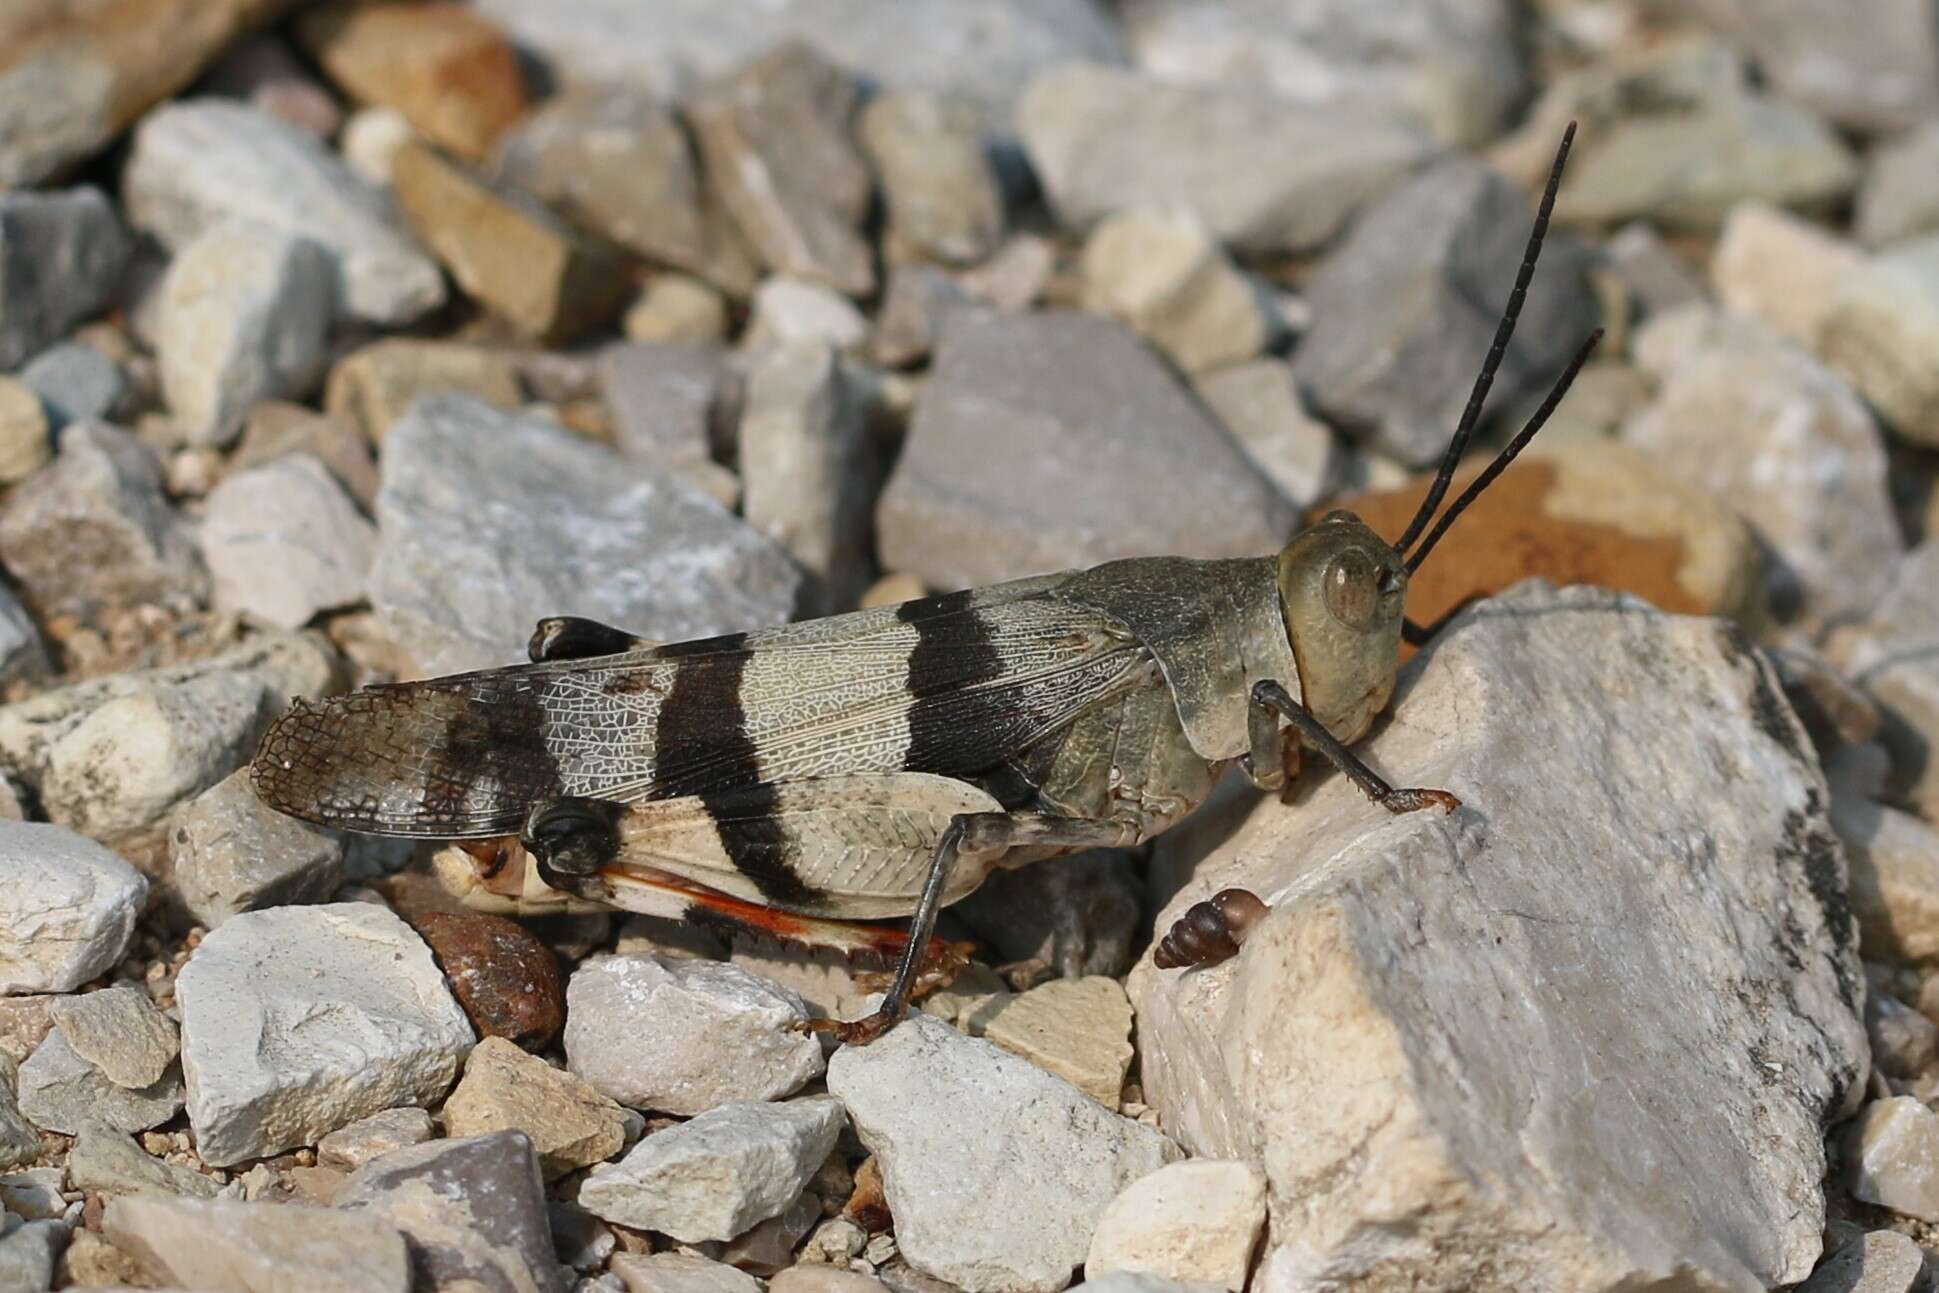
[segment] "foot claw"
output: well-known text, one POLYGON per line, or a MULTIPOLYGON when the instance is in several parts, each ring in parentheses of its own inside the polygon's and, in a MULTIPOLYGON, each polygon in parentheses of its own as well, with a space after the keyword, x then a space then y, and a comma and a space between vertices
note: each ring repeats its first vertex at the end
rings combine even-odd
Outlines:
POLYGON ((1380 801, 1383 807, 1396 814, 1418 811, 1433 806, 1438 806, 1446 813, 1450 814, 1462 806, 1462 802, 1450 792, 1437 789, 1405 788, 1394 790, 1380 801))
POLYGON ((840 1045, 864 1046, 882 1037, 904 1017, 904 1011, 891 1012, 879 1010, 857 1020, 847 1021, 819 1018, 795 1021, 789 1025, 790 1031, 832 1035, 840 1045))

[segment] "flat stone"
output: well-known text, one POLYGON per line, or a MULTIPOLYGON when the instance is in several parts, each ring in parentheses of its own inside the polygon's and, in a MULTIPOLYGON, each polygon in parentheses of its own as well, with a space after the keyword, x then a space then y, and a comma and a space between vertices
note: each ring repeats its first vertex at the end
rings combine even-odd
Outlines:
POLYGON ((870 203, 871 183, 868 170, 848 131, 858 95, 849 76, 817 55, 808 44, 789 41, 699 89, 685 104, 702 162, 724 205, 768 268, 818 282, 850 295, 865 296, 874 291, 875 277, 869 245, 857 231, 870 203))
POLYGON ((41 468, 53 456, 49 416, 40 396, 23 381, 0 376, 0 483, 12 484, 25 479, 41 468))
POLYGON ((739 430, 739 450, 743 479, 743 514, 748 524, 786 550, 809 575, 808 608, 825 613, 853 608, 868 582, 877 472, 865 396, 833 349, 824 344, 798 343, 776 348, 752 363, 739 430))
POLYGON ((883 564, 943 590, 1159 552, 1204 559, 1276 551, 1292 523, 1291 510, 1159 360, 1119 323, 1080 313, 1060 311, 1015 317, 970 309, 952 314, 895 469, 877 508, 878 546, 883 564))
POLYGON ((1634 349, 1661 384, 1655 401, 1629 420, 1622 432, 1624 441, 1649 455, 1656 467, 1726 500, 1747 520, 1775 557, 1767 563, 1766 584, 1779 617, 1818 625, 1865 611, 1881 596, 1903 546, 1887 495, 1887 461, 1881 434, 1865 407, 1838 376, 1801 350, 1747 320, 1724 318, 1706 323, 1688 307, 1645 324, 1634 349), (1703 437, 1687 434, 1692 425, 1707 428, 1703 437))
POLYGON ((824 1095, 781 1103, 739 1102, 717 1107, 685 1123, 648 1135, 619 1163, 595 1168, 580 1188, 580 1204, 609 1222, 664 1233, 685 1243, 733 1239, 791 1205, 832 1150, 845 1122, 841 1105, 824 1095))
POLYGON ((762 1286, 755 1277, 726 1264, 695 1255, 673 1252, 645 1254, 619 1253, 611 1259, 609 1269, 623 1281, 627 1293, 758 1293, 762 1286))
POLYGON ((212 1198, 220 1188, 216 1180, 181 1165, 170 1163, 147 1154, 131 1136, 92 1119, 80 1124, 66 1167, 68 1184, 74 1189, 114 1196, 142 1196, 212 1198))
POLYGON ((336 1207, 346 1211, 366 1211, 405 1232, 418 1280, 436 1288, 464 1287, 486 1293, 566 1293, 566 1278, 553 1252, 539 1166, 528 1138, 518 1131, 503 1131, 485 1135, 442 1140, 396 1150, 361 1167, 341 1188, 336 1207))
POLYGON ((564 1045, 570 1069, 600 1092, 626 1106, 692 1116, 730 1102, 781 1098, 792 1093, 825 1070, 821 1047, 814 1037, 790 1031, 789 1026, 810 1016, 796 995, 737 967, 702 961, 661 961, 649 955, 613 956, 584 964, 570 977, 564 1045))
POLYGON ((17 1090, 17 1069, 10 1055, 0 1060, 0 1169, 12 1169, 40 1158, 42 1148, 40 1133, 27 1119, 18 1107, 17 1090))
POLYGON ((0 902, 0 993, 68 993, 111 968, 125 954, 149 887, 143 876, 110 850, 63 827, 50 824, 0 821, 0 902))
POLYGON ((144 1088, 158 1082, 176 1060, 180 1050, 176 1024, 157 1009, 146 991, 128 983, 55 1001, 49 1009, 53 1020, 73 1053, 99 1069, 113 1084, 125 1088, 144 1088))
MULTIPOLYGON (((0 371, 11 371, 80 324, 102 312, 111 301, 132 253, 132 243, 112 205, 98 188, 82 187, 61 192, 0 192, 0 371)), ((6 146, 0 143, 0 170, 4 170, 6 146)), ((10 77, 7 69, 0 66, 0 86, 10 77)))
POLYGON ((465 1012, 482 1037, 504 1039, 529 1050, 546 1050, 558 1036, 565 1019, 565 984, 556 954, 534 933, 521 923, 502 916, 477 912, 427 912, 412 918, 413 927, 425 938, 465 1012))
POLYGON ((831 289, 807 280, 775 274, 763 280, 754 293, 752 315, 743 343, 751 353, 776 346, 812 343, 826 344, 847 352, 859 351, 868 340, 868 321, 850 300, 831 289))
POLYGON ((326 74, 354 100, 396 108, 423 136, 464 156, 482 160, 502 135, 524 115, 529 101, 517 51, 496 24, 459 5, 383 2, 372 4, 327 4, 306 9, 295 27, 307 50, 326 74))
POLYGON ((441 1116, 448 1136, 473 1136, 501 1130, 519 1130, 530 1138, 547 1180, 604 1161, 620 1151, 626 1139, 627 1112, 574 1075, 555 1068, 503 1038, 486 1037, 466 1059, 463 1078, 445 1102, 441 1116))
POLYGON ((524 391, 511 358, 479 347, 426 339, 395 337, 379 340, 350 354, 333 367, 326 387, 325 410, 362 428, 372 444, 381 444, 392 427, 420 396, 451 392, 463 393, 502 409, 517 409, 524 401, 524 391))
POLYGON ((1240 1161, 1202 1159, 1170 1164, 1133 1182, 1108 1205, 1093 1234, 1084 1270, 1087 1281, 1119 1271, 1156 1275, 1173 1281, 1208 1283, 1236 1293, 1244 1287, 1252 1256, 1264 1229, 1266 1208, 1266 1177, 1256 1166, 1240 1161))
POLYGON ((425 1109, 406 1105, 377 1113, 322 1136, 317 1145, 318 1164, 353 1170, 374 1159, 400 1148, 421 1144, 434 1138, 435 1129, 430 1115, 425 1109))
POLYGON ((1752 202, 1735 207, 1726 219, 1710 260, 1710 277, 1719 302, 1727 308, 1760 319, 1785 338, 1809 349, 1816 347, 1822 326, 1848 280, 1862 272, 1867 257, 1856 247, 1826 232, 1822 227, 1765 204, 1752 202))
POLYGON ((1863 623, 1847 630, 1828 647, 1835 663, 1878 704, 1882 718, 1881 737, 1892 756, 1894 768, 1889 780, 1891 795, 1914 806, 1931 822, 1939 819, 1939 657, 1939 547, 1939 538, 1929 537, 1898 562, 1886 590, 1863 623))
POLYGON ((1872 248, 1882 248, 1939 229, 1939 184, 1933 177, 1939 173, 1939 122, 1930 122, 1878 143, 1867 153, 1865 167, 1854 202, 1853 236, 1860 244, 1872 248))
POLYGON ((381 544, 370 582, 371 602, 387 632, 431 674, 522 661, 532 625, 543 615, 575 614, 617 624, 657 641, 679 641, 784 621, 794 604, 801 576, 782 552, 683 481, 633 464, 537 419, 508 416, 466 397, 439 396, 423 399, 386 439, 377 515, 381 544))
POLYGON ((1448 1287, 1487 1282, 1500 1270, 1567 1270, 1582 1286, 1613 1287, 1674 1268, 1720 1287, 1794 1283, 1816 1262, 1823 1228, 1821 1131, 1857 1104, 1866 1070, 1857 943, 1817 762, 1769 667, 1733 628, 1709 618, 1667 616, 1605 589, 1529 586, 1472 609, 1402 670, 1393 715, 1360 752, 1394 784, 1448 788, 1469 806, 1455 814, 1370 818, 1366 799, 1345 780, 1320 783, 1295 807, 1268 800, 1248 805, 1155 920, 1165 930, 1190 904, 1231 885, 1251 889, 1274 907, 1228 964, 1183 975, 1142 964, 1132 972, 1145 1099, 1195 1155, 1261 1162, 1268 1176, 1272 1243, 1259 1276, 1278 1288, 1312 1277, 1368 1285, 1429 1278, 1448 1287), (1653 1165, 1675 1159, 1687 1186, 1668 1196, 1653 1165), (1447 1182, 1494 1181, 1485 1200, 1447 1182), (1382 1228, 1396 1214, 1414 1218, 1401 1234, 1382 1228), (1583 1099, 1582 1073, 1595 1072, 1596 1096, 1583 1099))
POLYGON ((31 1222, 17 1227, 0 1239, 0 1286, 32 1292, 52 1289, 57 1259, 67 1242, 68 1228, 62 1221, 49 1219, 31 1222))
POLYGON ((1939 334, 1939 235, 1927 235, 1875 256, 1867 267, 1844 281, 1821 326, 1819 349, 1827 365, 1842 375, 1904 438, 1927 448, 1939 446, 1939 363, 1927 348, 1939 334))
POLYGON ((709 461, 731 442, 741 407, 743 379, 725 350, 705 343, 670 341, 609 346, 599 353, 600 390, 613 416, 615 446, 629 459, 659 468, 681 468, 709 461))
POLYGON ((215 603, 287 629, 299 628, 322 611, 351 606, 363 600, 366 577, 377 547, 376 531, 324 463, 306 454, 291 454, 255 468, 230 474, 208 496, 198 539, 212 578, 215 603))
POLYGON ((1926 1221, 1939 1219, 1939 1116, 1912 1096, 1898 1096, 1870 1102, 1846 1131, 1853 1197, 1926 1221))
POLYGON ((390 910, 361 902, 241 912, 207 935, 177 978, 189 1115, 202 1158, 216 1167, 314 1142, 319 1136, 378 1110, 437 1099, 448 1088, 474 1035, 422 941, 390 910))
POLYGON ((888 209, 889 235, 900 250, 950 263, 970 263, 982 260, 1000 245, 1006 224, 1004 193, 983 133, 983 116, 972 102, 948 99, 920 90, 892 89, 873 97, 859 119, 859 139, 881 181, 888 209))
POLYGON ((329 415, 290 402, 270 400, 259 403, 248 413, 240 440, 227 459, 227 473, 231 475, 261 467, 285 457, 307 455, 323 465, 365 513, 372 507, 379 482, 369 439, 347 418, 329 415))
POLYGON ((1249 459, 1268 477, 1291 505, 1302 510, 1312 506, 1333 489, 1343 464, 1331 428, 1309 410, 1286 361, 1268 357, 1232 365, 1203 375, 1194 382, 1194 390, 1236 440, 1249 459))
MULTIPOLYGON (((1314 318, 1295 355, 1292 372, 1315 409, 1332 422, 1361 431, 1373 447, 1417 466, 1440 457, 1469 397, 1480 356, 1485 355, 1523 258, 1530 216, 1527 198, 1501 175, 1472 161, 1459 159, 1433 165, 1371 206, 1342 244, 1324 258, 1305 291, 1314 318)), ((1493 399, 1504 402, 1548 385, 1599 322, 1584 248, 1565 238, 1549 238, 1516 332, 1494 381, 1493 399)))
POLYGON ((110 1200, 103 1216, 103 1231, 109 1239, 164 1277, 187 1287, 230 1287, 267 1290, 304 1289, 324 1293, 407 1293, 412 1286, 410 1260, 402 1234, 373 1216, 298 1205, 133 1196, 110 1200))
POLYGON ((1843 783, 1835 768, 1826 769, 1831 781, 1830 819, 1849 862, 1851 904, 1867 956, 1885 963, 1927 965, 1939 962, 1939 832, 1917 816, 1874 801, 1871 794, 1843 783))
POLYGON ((194 922, 210 930, 242 911, 327 901, 342 883, 345 872, 345 847, 341 837, 272 810, 255 795, 246 769, 242 768, 188 802, 176 814, 170 826, 168 892, 194 922))
POLYGON ((992 1011, 979 1015, 968 1030, 1064 1079, 1108 1109, 1116 1111, 1132 1057, 1130 1004, 1117 980, 1097 975, 1080 978, 1052 980, 1006 1001, 992 1011))
POLYGON ((339 262, 341 305, 352 318, 379 324, 406 324, 442 303, 446 292, 437 266, 417 245, 387 195, 356 174, 315 137, 268 114, 229 101, 194 99, 175 102, 148 115, 135 133, 134 146, 123 175, 123 201, 131 222, 172 250, 180 250, 210 228, 234 218, 307 238, 332 250, 339 262))
POLYGON ((1110 213, 1141 207, 1182 208, 1196 214, 1218 242, 1236 251, 1263 253, 1314 250, 1330 240, 1361 205, 1385 192, 1432 154, 1433 144, 1421 130, 1396 119, 1298 105, 1243 89, 1180 85, 1129 70, 1075 63, 1041 73, 1017 105, 1018 125, 1029 157, 1063 226, 1082 232, 1110 213))
POLYGON ((1939 113, 1939 38, 1930 21, 1930 12, 1913 0, 1887 0, 1868 9, 1865 22, 1851 22, 1849 10, 1822 0, 1790 0, 1760 5, 1752 12, 1728 0, 1698 0, 1685 16, 1713 27, 1749 52, 1764 77, 1786 98, 1839 125, 1867 133, 1901 129, 1939 113))
POLYGON ((976 1293, 1060 1290, 1084 1256, 1092 1232, 1109 1202, 1124 1186, 1179 1156, 1161 1134, 1107 1111, 1059 1078, 926 1015, 916 1013, 867 1048, 844 1047, 830 1060, 829 1091, 846 1105, 861 1140, 877 1157, 900 1251, 920 1270, 976 1293))
POLYGON ((95 1064, 77 1054, 58 1027, 50 1033, 19 1070, 19 1100, 21 1113, 40 1129, 73 1135, 95 1121, 120 1132, 131 1133, 153 1128, 175 1117, 184 1107, 183 1075, 171 1059, 158 1079, 137 1089, 117 1085, 95 1064))
POLYGON ((1820 1263, 1810 1279, 1798 1286, 1798 1293, 1909 1293, 1923 1272, 1924 1252, 1910 1237, 1891 1230, 1875 1230, 1847 1243, 1820 1263))
POLYGON ((72 422, 114 418, 127 402, 131 383, 121 365, 93 345, 77 341, 56 344, 39 353, 19 370, 18 380, 40 397, 50 429, 57 430, 72 422))
POLYGON ((227 222, 209 227, 177 251, 160 286, 157 345, 162 389, 177 431, 191 446, 223 446, 235 440, 248 410, 261 399, 306 396, 323 373, 332 321, 337 311, 337 259, 323 244, 290 232, 241 222, 227 222))
POLYGON ((521 192, 491 182, 420 143, 409 142, 392 159, 391 180, 399 202, 420 237, 466 293, 521 334, 548 343, 561 342, 613 319, 628 301, 630 285, 622 264, 612 250, 583 236, 521 192))
POLYGON ((1278 320, 1261 287, 1234 265, 1193 212, 1180 209, 1137 208, 1107 217, 1093 229, 1082 251, 1083 306, 1092 312, 1115 317, 1130 325, 1189 374, 1250 360, 1268 347, 1278 331, 1278 320))
POLYGON ((62 1169, 58 1167, 28 1169, 0 1176, 0 1199, 10 1214, 30 1220, 40 1220, 60 1217, 66 1209, 62 1169))
POLYGON ((207 597, 208 577, 187 528, 163 496, 161 466, 153 451, 124 431, 104 423, 83 423, 64 429, 53 462, 11 491, 0 511, 0 560, 18 583, 27 602, 46 619, 69 614, 89 621, 105 610, 148 604, 187 608, 207 597))
POLYGON ((624 316, 622 324, 626 337, 639 342, 683 342, 707 345, 723 341, 728 331, 727 303, 721 292, 700 279, 683 274, 663 273, 655 276, 624 316))

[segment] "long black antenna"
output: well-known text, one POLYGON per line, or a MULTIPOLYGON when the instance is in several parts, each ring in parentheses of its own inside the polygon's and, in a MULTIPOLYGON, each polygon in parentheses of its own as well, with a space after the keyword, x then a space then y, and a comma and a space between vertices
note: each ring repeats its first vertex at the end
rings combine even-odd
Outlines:
POLYGON ((1571 120, 1563 134, 1511 294, 1482 367, 1429 492, 1401 538, 1393 546, 1402 555, 1429 522, 1445 494, 1460 459, 1478 423, 1488 393, 1513 334, 1538 260, 1576 128, 1576 123, 1571 120))
POLYGON ((1411 577, 1453 522, 1505 469, 1542 428, 1603 336, 1603 330, 1597 327, 1577 351, 1541 405, 1524 426, 1489 466, 1471 483, 1439 519, 1417 550, 1406 558, 1406 568, 1411 577))

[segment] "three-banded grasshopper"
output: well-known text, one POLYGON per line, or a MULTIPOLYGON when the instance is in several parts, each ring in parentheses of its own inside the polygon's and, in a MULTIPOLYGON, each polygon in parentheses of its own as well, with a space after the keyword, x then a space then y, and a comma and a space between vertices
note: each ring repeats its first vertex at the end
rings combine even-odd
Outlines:
MULTIPOLYGON (((954 950, 932 939, 937 910, 974 889, 992 869, 1097 846, 1132 846, 1161 833, 1199 806, 1226 765, 1236 762, 1259 788, 1278 789, 1297 769, 1302 747, 1316 751, 1389 812, 1459 807, 1447 791, 1391 787, 1349 751, 1393 695, 1401 641, 1427 635, 1403 615, 1408 580, 1456 517, 1540 429, 1597 341, 1589 337, 1530 421, 1483 474, 1434 520, 1510 338, 1538 257, 1574 126, 1560 146, 1509 302, 1433 486, 1405 534, 1391 546, 1350 513, 1337 511, 1294 537, 1277 556, 1238 560, 1133 559, 755 632, 661 646, 583 619, 542 620, 525 665, 378 687, 292 709, 269 730, 252 768, 258 794, 274 808, 322 825, 378 834, 466 841, 488 892, 525 899, 576 897, 633 911, 744 926, 802 942, 897 954, 895 974, 879 1011, 855 1023, 814 1022, 850 1042, 870 1040, 898 1021, 920 976, 949 969, 954 950), (852 922, 912 915, 908 935, 852 922)), ((1192 909, 1159 944, 1161 967, 1206 963, 1231 955, 1263 904, 1230 890, 1192 909)))

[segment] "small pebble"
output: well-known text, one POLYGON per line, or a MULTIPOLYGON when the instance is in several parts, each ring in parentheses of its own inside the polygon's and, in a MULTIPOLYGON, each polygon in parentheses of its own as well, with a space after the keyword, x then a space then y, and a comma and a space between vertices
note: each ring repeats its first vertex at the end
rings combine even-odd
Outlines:
POLYGON ((488 1036, 468 1055, 462 1079, 446 1099, 441 1116, 448 1136, 472 1136, 513 1128, 529 1136, 547 1180, 605 1160, 618 1153, 625 1141, 625 1111, 573 1075, 555 1068, 502 1037, 488 1036))

